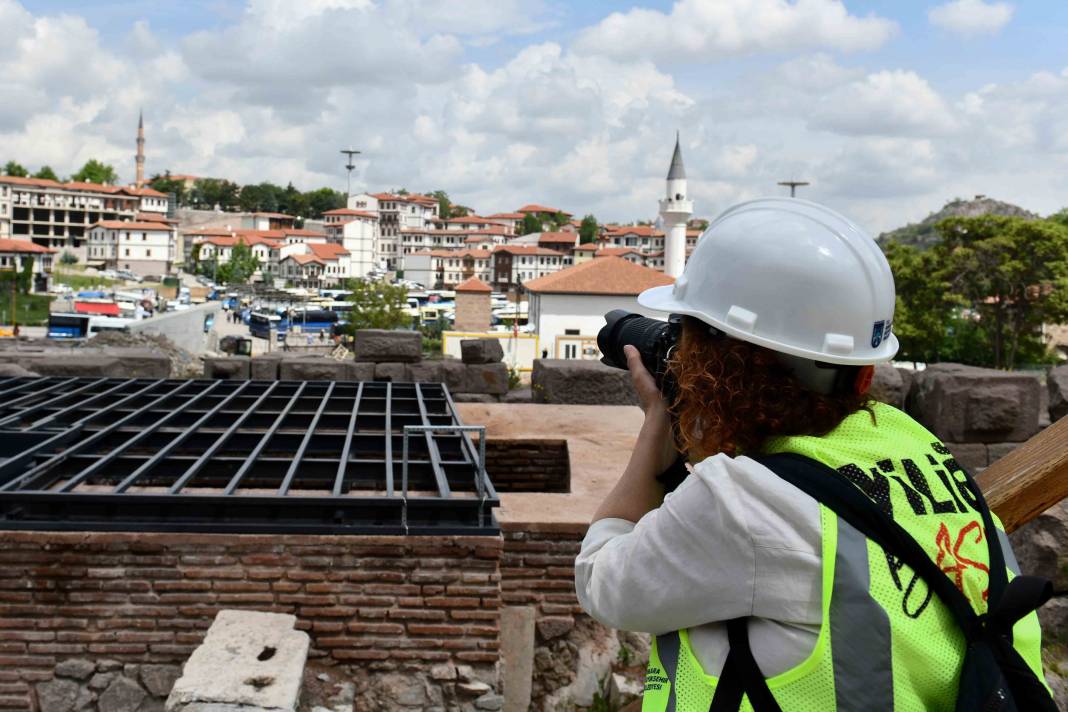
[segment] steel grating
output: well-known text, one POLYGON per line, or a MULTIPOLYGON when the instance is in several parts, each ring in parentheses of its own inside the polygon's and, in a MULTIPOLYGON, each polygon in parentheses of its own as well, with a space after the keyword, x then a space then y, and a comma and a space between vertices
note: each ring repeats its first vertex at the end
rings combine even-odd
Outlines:
POLYGON ((92 378, 0 378, 0 529, 167 531, 266 533, 495 534, 500 531, 491 509, 500 503, 485 470, 485 455, 469 436, 482 428, 462 425, 444 384, 364 382, 179 380, 92 378))

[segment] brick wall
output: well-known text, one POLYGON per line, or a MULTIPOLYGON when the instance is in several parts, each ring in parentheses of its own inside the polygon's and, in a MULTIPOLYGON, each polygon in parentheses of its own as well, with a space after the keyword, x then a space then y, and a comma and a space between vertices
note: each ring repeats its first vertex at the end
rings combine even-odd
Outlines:
POLYGON ((51 678, 55 663, 68 658, 112 659, 124 662, 180 663, 197 647, 216 612, 225 607, 294 613, 312 638, 312 656, 322 661, 384 672, 405 665, 429 666, 443 660, 483 667, 497 662, 501 539, 496 537, 373 537, 17 532, 1 532, 0 542, 0 710, 31 710, 31 684, 51 678))
POLYGON ((579 551, 585 528, 566 525, 510 525, 502 525, 504 542, 500 566, 502 603, 506 606, 514 605, 533 606, 535 610, 535 624, 539 640, 549 640, 566 634, 575 626, 576 616, 585 615, 578 604, 574 588, 574 560, 579 551))
POLYGON ((565 493, 570 492, 570 463, 567 441, 563 439, 491 439, 486 441, 486 468, 494 487, 500 492, 536 492, 565 493))

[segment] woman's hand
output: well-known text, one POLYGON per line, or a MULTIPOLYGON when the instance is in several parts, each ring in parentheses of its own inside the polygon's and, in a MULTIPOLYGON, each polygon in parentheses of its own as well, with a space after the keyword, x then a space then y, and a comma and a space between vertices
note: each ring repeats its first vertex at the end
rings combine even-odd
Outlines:
POLYGON ((651 456, 650 460, 655 470, 654 477, 663 472, 674 463, 679 454, 676 448, 672 430, 672 423, 667 405, 653 377, 642 363, 640 353, 634 346, 626 345, 624 351, 634 387, 639 398, 640 406, 645 414, 645 420, 634 450, 646 450, 651 456))

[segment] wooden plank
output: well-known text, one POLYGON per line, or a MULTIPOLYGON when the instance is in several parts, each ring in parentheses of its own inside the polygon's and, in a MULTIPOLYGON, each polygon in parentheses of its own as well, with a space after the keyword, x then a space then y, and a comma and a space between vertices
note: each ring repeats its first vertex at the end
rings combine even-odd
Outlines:
POLYGON ((1064 417, 984 470, 976 479, 992 510, 1000 517, 1008 532, 1013 531, 1068 496, 1068 417, 1064 417))

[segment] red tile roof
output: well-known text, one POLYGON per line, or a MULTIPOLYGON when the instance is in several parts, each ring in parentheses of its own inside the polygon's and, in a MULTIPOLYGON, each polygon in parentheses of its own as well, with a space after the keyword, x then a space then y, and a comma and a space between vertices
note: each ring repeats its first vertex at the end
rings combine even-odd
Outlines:
POLYGON ((306 245, 312 252, 316 256, 322 259, 329 260, 336 260, 339 256, 351 254, 343 246, 335 243, 307 243, 306 245))
POLYGON ((639 236, 660 237, 664 236, 663 232, 650 225, 638 225, 636 226, 626 226, 614 227, 606 230, 606 236, 613 236, 629 234, 634 234, 639 236))
POLYGON ((517 255, 533 255, 560 256, 560 252, 550 249, 538 246, 528 245, 499 245, 494 248, 494 252, 507 252, 517 255))
POLYGON ((548 213, 553 214, 560 213, 566 216, 571 216, 572 214, 566 211, 561 210, 557 208, 549 207, 536 204, 529 204, 520 208, 515 212, 520 213, 548 213))
POLYGON ((282 218, 286 219, 295 220, 295 216, 290 215, 278 212, 255 212, 251 214, 255 217, 282 218))
POLYGON ((651 287, 668 285, 674 283, 674 279, 659 271, 631 263, 618 257, 606 257, 586 261, 525 283, 525 287, 531 292, 540 293, 580 294, 634 296, 651 287))
POLYGON ((597 251, 595 256, 599 257, 618 256, 622 256, 628 254, 635 254, 642 255, 641 251, 632 247, 601 247, 597 251))
POLYGON ((144 187, 139 189, 135 187, 125 187, 123 191, 134 195, 138 195, 144 197, 153 197, 164 198, 168 197, 167 194, 148 187, 144 187))
POLYGON ((314 255, 304 254, 291 254, 281 260, 291 259, 299 264, 304 265, 313 262, 324 265, 323 260, 314 255))
POLYGON ((492 288, 477 277, 473 276, 453 288, 457 292, 482 293, 492 293, 492 288))
POLYGON ((102 227, 106 229, 125 230, 158 231, 170 232, 172 228, 167 224, 159 222, 132 222, 113 220, 107 221, 99 221, 89 228, 102 227))
POLYGON ((369 212, 345 208, 341 208, 323 212, 323 216, 332 215, 345 216, 362 217, 379 220, 379 215, 369 212))
POLYGON ((313 237, 325 237, 325 233, 315 230, 300 228, 282 228, 281 232, 287 236, 291 235, 313 237))
POLYGON ((53 253, 57 250, 38 245, 29 240, 18 239, 0 238, 0 253, 53 253))
POLYGON ((558 244, 575 245, 579 237, 577 233, 565 232, 542 232, 538 238, 538 244, 558 244))
POLYGON ((525 217, 524 213, 518 212, 513 213, 499 213, 486 216, 487 218, 496 219, 517 220, 521 220, 525 217))

